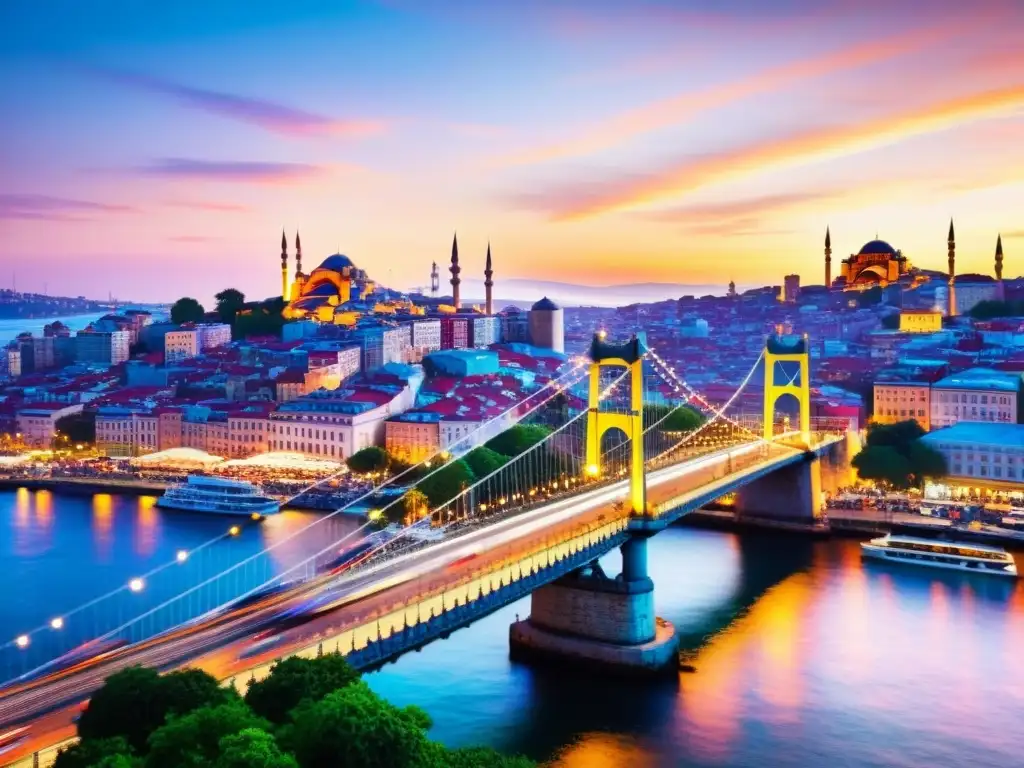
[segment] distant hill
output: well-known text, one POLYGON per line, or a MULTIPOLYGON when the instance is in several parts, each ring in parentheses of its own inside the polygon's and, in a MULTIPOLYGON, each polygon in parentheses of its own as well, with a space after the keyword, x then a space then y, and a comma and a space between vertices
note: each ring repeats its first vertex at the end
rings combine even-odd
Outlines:
MULTIPOLYGON (((526 306, 545 296, 564 306, 595 306, 616 307, 637 303, 649 303, 678 298, 684 295, 725 295, 728 286, 709 284, 646 283, 623 284, 607 286, 589 286, 570 283, 521 279, 495 280, 495 303, 500 306, 510 303, 526 306)), ((462 292, 467 302, 480 303, 484 294, 482 280, 463 280, 462 292)), ((450 288, 446 283, 442 285, 442 293, 450 292, 450 288)), ((748 286, 737 287, 739 291, 745 290, 748 286)))

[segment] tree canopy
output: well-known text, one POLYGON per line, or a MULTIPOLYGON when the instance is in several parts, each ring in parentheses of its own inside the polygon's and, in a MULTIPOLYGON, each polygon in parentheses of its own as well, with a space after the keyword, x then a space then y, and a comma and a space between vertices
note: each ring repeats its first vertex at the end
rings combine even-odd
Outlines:
POLYGON ((377 446, 368 446, 352 454, 346 461, 347 466, 352 472, 361 473, 377 472, 386 470, 392 462, 390 456, 384 448, 377 446))
POLYGON ((926 433, 915 420, 907 420, 890 425, 870 424, 868 430, 867 443, 863 450, 853 458, 852 463, 861 478, 880 482, 901 489, 919 485, 927 477, 940 477, 948 473, 944 456, 919 439, 926 433))
POLYGON ((67 437, 71 443, 91 444, 95 442, 95 412, 83 412, 69 414, 58 419, 55 425, 57 432, 67 437))
POLYGON ((177 300, 172 306, 170 312, 170 318, 172 322, 177 324, 190 323, 197 323, 202 321, 205 315, 205 309, 196 299, 189 297, 184 297, 177 300))
POLYGON ((706 421, 702 413, 687 405, 673 407, 661 405, 644 407, 645 425, 659 424, 657 429, 669 432, 685 432, 692 431, 700 427, 706 421))
POLYGON ((1008 301, 986 300, 976 304, 968 313, 973 319, 984 320, 1003 317, 1019 317, 1024 316, 1024 301, 1014 300, 1008 301))
POLYGON ((314 659, 290 658, 275 665, 266 679, 251 685, 243 701, 232 690, 218 689, 220 696, 210 696, 213 678, 195 670, 173 673, 162 679, 175 678, 166 688, 155 672, 136 667, 110 676, 79 721, 79 743, 58 753, 55 768, 347 768, 531 768, 536 764, 525 758, 505 756, 489 748, 475 747, 450 750, 427 737, 432 719, 418 706, 396 707, 373 692, 341 655, 330 654, 314 659), (124 721, 117 735, 99 734, 102 725, 107 731, 119 730, 108 718, 116 705, 124 721))
POLYGON ((426 495, 432 507, 438 507, 450 501, 466 487, 472 485, 476 478, 466 461, 461 458, 450 462, 434 473, 424 478, 418 485, 420 491, 426 495))
POLYGON ((233 324, 236 315, 245 305, 245 297, 243 293, 233 288, 229 288, 221 291, 215 295, 216 305, 216 311, 220 318, 221 322, 233 324))
POLYGON ((509 461, 509 457, 485 446, 480 446, 467 453, 464 459, 477 479, 485 477, 498 469, 509 461))
POLYGON ((255 713, 275 724, 285 723, 291 710, 306 700, 318 700, 330 692, 344 687, 359 679, 359 673, 339 654, 328 654, 315 659, 306 659, 293 656, 276 663, 268 677, 250 685, 244 699, 255 713))
POLYGON ((548 427, 534 424, 518 424, 511 427, 490 440, 486 443, 486 447, 509 458, 514 458, 550 435, 552 430, 548 427))
POLYGON ((285 321, 283 314, 285 303, 280 296, 260 302, 249 302, 236 312, 233 325, 233 336, 237 339, 244 339, 250 337, 280 337, 285 321))

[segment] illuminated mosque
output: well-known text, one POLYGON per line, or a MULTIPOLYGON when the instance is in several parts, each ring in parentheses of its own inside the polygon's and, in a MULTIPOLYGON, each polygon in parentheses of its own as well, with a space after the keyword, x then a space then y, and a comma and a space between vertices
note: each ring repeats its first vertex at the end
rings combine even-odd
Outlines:
MULTIPOLYGON (((453 297, 450 305, 440 300, 417 295, 418 303, 407 297, 380 287, 346 255, 338 253, 329 256, 308 274, 303 272, 301 240, 297 232, 295 239, 295 272, 289 276, 287 237, 282 231, 281 248, 281 294, 285 304, 283 316, 288 319, 308 319, 330 324, 353 326, 363 314, 392 314, 425 315, 429 309, 443 314, 461 312, 493 314, 492 290, 493 276, 490 245, 487 250, 484 283, 486 295, 485 307, 463 308, 460 297, 460 271, 457 240, 453 239, 451 268, 453 297)), ((437 271, 435 263, 432 274, 432 290, 437 290, 437 271)))
POLYGON ((969 310, 980 301, 1001 300, 1005 297, 1003 278, 1003 253, 1001 236, 997 238, 995 257, 995 279, 982 275, 956 275, 955 264, 956 247, 954 225, 951 219, 947 236, 947 272, 924 270, 913 267, 907 257, 884 240, 875 239, 865 244, 859 252, 841 260, 841 274, 833 280, 831 268, 832 254, 830 230, 826 229, 824 248, 825 286, 833 290, 856 291, 897 284, 906 289, 912 289, 932 280, 940 280, 940 290, 944 300, 934 308, 951 317, 969 310))

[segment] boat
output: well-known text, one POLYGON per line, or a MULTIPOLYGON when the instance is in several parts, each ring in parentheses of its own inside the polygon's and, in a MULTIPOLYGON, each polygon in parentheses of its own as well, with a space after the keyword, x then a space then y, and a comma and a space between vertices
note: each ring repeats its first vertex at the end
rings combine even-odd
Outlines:
POLYGON ((199 475, 189 475, 184 483, 178 484, 167 489, 157 502, 158 507, 186 511, 233 515, 244 515, 256 518, 276 513, 280 510, 280 503, 264 494, 258 486, 245 481, 199 475))
POLYGON ((888 534, 861 544, 863 556, 881 560, 1017 578, 1018 574, 1013 556, 1002 548, 984 545, 931 539, 900 535, 888 534))

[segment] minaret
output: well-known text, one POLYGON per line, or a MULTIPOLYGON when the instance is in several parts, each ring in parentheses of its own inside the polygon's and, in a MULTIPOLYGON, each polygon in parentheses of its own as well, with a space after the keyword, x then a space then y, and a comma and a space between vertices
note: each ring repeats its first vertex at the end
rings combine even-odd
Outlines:
POLYGON ((997 241, 995 255, 995 275, 997 283, 997 299, 1000 301, 1005 301, 1005 287, 1003 281, 1003 252, 1000 233, 997 237, 997 241))
POLYGON ((289 300, 289 291, 287 267, 288 254, 287 253, 287 243, 284 230, 282 230, 281 251, 282 292, 282 299, 287 303, 289 300))
POLYGON ((436 297, 439 290, 439 272, 437 263, 433 261, 430 276, 430 284, 431 296, 436 297))
POLYGON ((955 285, 955 238, 953 221, 951 217, 947 241, 948 249, 948 302, 947 315, 953 318, 956 314, 955 285))
POLYGON ((830 238, 830 231, 828 226, 826 230, 824 253, 825 257, 825 284, 826 288, 830 288, 832 283, 831 278, 831 254, 832 252, 830 238))
POLYGON ((456 310, 461 309, 460 288, 461 281, 459 277, 460 271, 457 241, 457 233, 453 238, 451 261, 450 270, 452 276, 450 281, 452 288, 453 304, 456 310))
POLYGON ((302 269, 301 262, 302 255, 300 237, 297 230, 296 237, 296 275, 297 279, 302 273, 302 269))
POLYGON ((489 316, 493 314, 493 299, 492 294, 493 282, 492 257, 489 243, 488 242, 484 274, 485 278, 484 282, 485 292, 485 314, 489 316))

